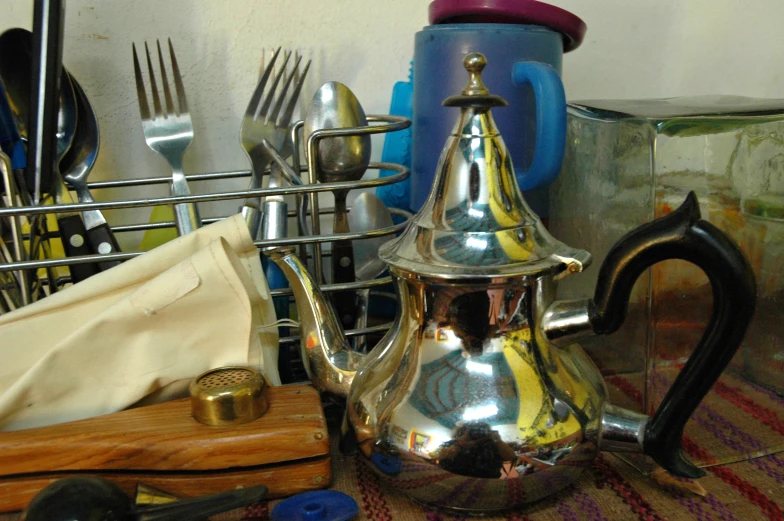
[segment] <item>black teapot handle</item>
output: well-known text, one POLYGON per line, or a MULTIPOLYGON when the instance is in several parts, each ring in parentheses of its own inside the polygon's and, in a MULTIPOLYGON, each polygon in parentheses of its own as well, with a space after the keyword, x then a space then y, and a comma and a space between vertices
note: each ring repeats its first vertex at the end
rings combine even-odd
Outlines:
POLYGON ((681 443, 683 430, 687 421, 728 364, 739 347, 752 317, 756 301, 756 284, 754 274, 739 247, 722 231, 700 218, 700 211, 696 196, 692 191, 681 206, 672 213, 637 228, 618 241, 609 252, 601 267, 590 314, 590 323, 595 333, 608 334, 619 329, 625 318, 627 306, 634 283, 647 268, 665 259, 681 259, 697 264, 709 278, 713 293, 713 310, 706 330, 690 357, 645 428, 643 451, 670 473, 683 477, 700 477, 705 473, 689 461, 683 453, 681 443))

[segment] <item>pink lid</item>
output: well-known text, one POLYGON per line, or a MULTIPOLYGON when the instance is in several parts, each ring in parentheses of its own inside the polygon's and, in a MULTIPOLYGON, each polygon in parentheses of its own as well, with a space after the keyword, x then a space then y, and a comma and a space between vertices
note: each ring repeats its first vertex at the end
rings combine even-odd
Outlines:
POLYGON ((541 25, 563 34, 564 41, 564 53, 576 49, 582 42, 587 28, 583 20, 568 11, 546 3, 535 0, 434 0, 429 7, 429 20, 431 24, 466 23, 497 23, 541 25))

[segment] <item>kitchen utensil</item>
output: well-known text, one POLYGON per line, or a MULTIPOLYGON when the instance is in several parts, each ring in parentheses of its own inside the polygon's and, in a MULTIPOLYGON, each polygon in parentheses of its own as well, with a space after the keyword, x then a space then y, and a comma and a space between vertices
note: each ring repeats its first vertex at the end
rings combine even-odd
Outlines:
POLYGON ((593 298, 555 302, 556 282, 589 266, 591 255, 556 241, 526 204, 514 176, 513 164, 489 110, 508 104, 501 96, 491 95, 480 77, 487 60, 481 53, 469 53, 463 61, 470 79, 460 95, 447 98, 443 104, 462 110, 445 148, 429 199, 400 237, 384 245, 379 253, 392 274, 401 308, 393 327, 366 358, 348 349, 343 331, 313 279, 289 247, 267 252, 286 274, 296 297, 302 334, 302 349, 307 355, 314 385, 322 392, 348 396, 344 430, 374 470, 417 501, 444 508, 478 512, 505 510, 539 499, 573 482, 601 449, 645 453, 675 476, 698 477, 704 473, 682 455, 681 437, 684 424, 737 350, 753 313, 756 289, 753 274, 741 251, 724 233, 699 218, 699 209, 693 194, 674 213, 633 230, 618 242, 603 263, 593 298), (609 334, 621 327, 633 283, 647 267, 669 258, 689 259, 708 274, 714 289, 713 316, 702 339, 652 418, 609 404, 601 375, 575 342, 595 334, 609 334), (482 494, 462 493, 469 488, 482 494))
POLYGON ((199 422, 209 425, 234 425, 251 422, 263 416, 269 408, 267 393, 268 385, 263 376, 252 368, 231 366, 210 370, 200 375, 192 381, 189 387, 193 417, 199 422))
MULTIPOLYGON (((288 206, 283 196, 266 196, 263 205, 263 223, 261 235, 262 240, 269 240, 285 238, 287 234, 288 206)), ((280 289, 288 287, 288 283, 280 268, 263 255, 262 262, 266 279, 270 289, 280 289)), ((294 382, 292 367, 291 344, 280 345, 278 364, 281 380, 284 384, 294 382)), ((278 320, 289 318, 289 296, 274 297, 274 304, 276 315, 278 320)), ((284 185, 280 166, 273 162, 268 183, 268 189, 283 187, 284 185)), ((286 337, 289 333, 289 328, 279 328, 280 337, 286 337)))
POLYGON ((509 101, 511 109, 495 115, 497 124, 509 148, 517 179, 528 203, 536 213, 546 220, 548 208, 546 186, 554 180, 560 169, 565 140, 565 98, 559 77, 563 54, 580 46, 587 26, 578 17, 562 9, 539 1, 525 0, 436 0, 429 5, 430 25, 416 33, 414 51, 411 186, 410 208, 415 212, 423 206, 432 186, 443 143, 450 134, 452 121, 449 109, 441 105, 442 100, 463 87, 464 81, 460 65, 467 50, 483 52, 493 64, 483 73, 486 86, 509 101))
MULTIPOLYGON (((756 312, 739 352, 684 431, 699 445, 713 441, 716 433, 705 428, 706 421, 718 426, 714 411, 727 402, 726 388, 755 399, 744 406, 744 410, 769 410, 764 417, 757 415, 758 424, 743 424, 745 432, 768 432, 751 443, 724 443, 711 446, 710 454, 700 455, 700 463, 724 464, 784 450, 784 433, 768 429, 767 418, 784 416, 784 346, 784 321, 779 319, 784 313, 784 210, 784 182, 784 148, 784 100, 729 96, 700 96, 681 98, 634 100, 587 100, 570 103, 568 115, 568 140, 561 174, 552 187, 550 232, 582 248, 589 248, 600 263, 628 227, 668 214, 689 191, 695 191, 706 219, 719 228, 726 229, 748 257, 759 284, 756 312)), ((712 292, 709 280, 695 267, 684 262, 669 262, 658 265, 633 288, 629 315, 623 328, 604 343, 586 341, 583 346, 604 374, 632 382, 642 398, 639 405, 642 411, 654 410, 708 322, 712 292)), ((579 298, 591 293, 597 274, 569 279, 559 287, 559 298, 579 298)), ((648 462, 636 458, 633 463, 647 470, 648 462)))
MULTIPOLYGON (((99 129, 97 119, 90 103, 81 87, 73 76, 69 75, 75 98, 74 111, 65 115, 76 120, 78 113, 74 138, 70 148, 60 162, 60 168, 63 178, 76 191, 79 202, 86 203, 95 202, 87 185, 87 179, 97 157, 99 149, 99 129)), ((88 210, 81 213, 85 226, 87 239, 93 253, 102 254, 116 253, 120 251, 118 243, 100 210, 88 210)), ((99 269, 103 271, 120 264, 120 261, 108 261, 99 263, 99 269)))
POLYGON ((0 433, 0 512, 22 510, 37 492, 66 474, 89 474, 109 479, 131 496, 139 481, 181 497, 197 496, 265 483, 269 488, 268 499, 274 499, 329 486, 331 475, 328 429, 318 393, 310 385, 268 387, 269 409, 265 415, 252 422, 236 425, 213 426, 200 423, 191 416, 191 404, 188 398, 168 401, 83 420, 34 429, 0 433))
MULTIPOLYGON (((34 3, 32 39, 28 54, 31 58, 31 77, 32 92, 28 91, 30 116, 28 134, 27 185, 33 188, 33 204, 39 204, 41 194, 55 190, 49 187, 57 173, 52 171, 61 156, 57 151, 59 138, 54 137, 57 126, 58 99, 61 95, 62 71, 62 49, 65 13, 65 0, 39 0, 34 3)), ((4 52, 14 52, 6 47, 2 47, 4 52)))
POLYGON ((270 515, 271 521, 311 521, 315 520, 328 521, 346 521, 357 515, 359 510, 357 503, 350 495, 337 491, 328 490, 307 492, 288 498, 275 505, 270 515))
MULTIPOLYGON (((59 161, 70 148, 75 132, 77 118, 71 116, 76 114, 75 98, 70 80, 61 65, 58 70, 62 77, 60 82, 59 109, 57 113, 56 150, 57 161, 52 162, 56 176, 50 180, 47 173, 49 166, 30 167, 32 139, 27 133, 25 126, 18 129, 22 139, 28 138, 28 174, 33 169, 38 169, 34 177, 39 178, 43 172, 44 179, 49 185, 47 189, 52 192, 56 203, 65 204, 73 202, 60 177, 58 166, 59 161)), ((34 78, 21 76, 36 72, 23 65, 34 59, 30 53, 33 46, 34 35, 25 29, 13 29, 3 34, 3 51, 15 56, 16 60, 3 67, 3 79, 7 88, 6 92, 19 117, 32 113, 27 105, 30 101, 29 92, 24 86, 34 85, 34 78)), ((67 257, 91 254, 87 241, 85 227, 78 213, 72 212, 58 212, 56 216, 64 251, 67 257)), ((69 269, 73 282, 79 282, 98 272, 97 266, 92 263, 70 265, 69 269)), ((36 153, 39 161, 46 159, 43 155, 48 154, 39 138, 38 143, 42 145, 36 153)))
MULTIPOLYGON (((270 77, 274 72, 274 66, 281 49, 279 46, 267 65, 254 91, 243 118, 240 134, 240 142, 252 164, 250 190, 261 188, 264 171, 271 163, 273 159, 261 142, 265 140, 286 159, 291 155, 292 149, 288 133, 288 127, 310 65, 310 60, 306 65, 296 84, 287 104, 283 107, 288 89, 296 74, 292 73, 285 78, 280 93, 276 92, 279 84, 286 74, 286 67, 292 52, 286 52, 283 62, 268 91, 264 92, 270 77)), ((261 228, 260 197, 251 197, 246 199, 241 211, 254 238, 258 238, 261 228)), ((293 71, 298 71, 301 57, 297 56, 293 71)))
MULTIPOLYGON (((3 81, 3 73, 2 66, 3 60, 0 54, 0 149, 10 157, 12 169, 22 169, 26 164, 25 150, 18 129, 16 121, 16 116, 11 108, 9 100, 3 81)), ((1 41, 4 36, 0 36, 1 41)))
POLYGON ((119 486, 109 481, 96 477, 74 476, 57 481, 39 492, 25 510, 24 521, 198 521, 212 515, 248 505, 263 499, 267 493, 267 487, 261 485, 200 497, 181 500, 166 504, 142 508, 135 507, 132 501, 119 486))
MULTIPOLYGON (((23 244, 22 225, 19 217, 11 216, 5 222, 0 218, 0 228, 9 235, 8 241, 2 233, 3 247, 9 241, 13 248, 6 257, 6 261, 23 261, 28 259, 23 244)), ((0 195, 0 206, 16 207, 18 196, 18 190, 12 169, 11 159, 0 150, 0 175, 7 204, 3 202, 3 198, 0 195)), ((13 273, 19 288, 21 305, 27 305, 32 301, 30 290, 30 274, 25 270, 19 270, 13 273)), ((0 97, 4 97, 4 93, 0 92, 0 97)), ((4 110, 0 110, 1 115, 4 110)))
MULTIPOLYGON (((10 104, 10 95, 6 92, 5 83, 14 86, 15 97, 23 101, 27 99, 25 92, 29 92, 29 60, 24 52, 20 53, 0 53, 0 120, 3 148, 10 156, 12 174, 9 183, 16 186, 16 196, 11 199, 13 205, 17 198, 21 203, 29 206, 33 204, 31 192, 28 188, 25 178, 27 160, 25 148, 19 128, 26 129, 26 116, 21 112, 27 110, 27 103, 10 104)), ((46 257, 51 259, 51 251, 46 230, 46 219, 43 215, 29 218, 29 231, 28 250, 21 249, 19 258, 24 260, 39 258, 39 250, 43 249, 46 257)), ((31 300, 37 300, 41 287, 35 271, 31 269, 27 274, 28 282, 27 289, 22 291, 28 293, 31 300)), ((21 29, 13 29, 0 36, 0 43, 14 45, 20 34, 26 33, 29 40, 29 33, 21 29)), ((50 292, 57 292, 56 276, 53 268, 46 268, 50 292)), ((17 235, 21 237, 21 224, 18 218, 11 217, 12 228, 20 227, 17 235)), ((20 240, 14 243, 21 246, 20 240)))
MULTIPOLYGON (((22 286, 17 275, 11 272, 0 272, 0 314, 12 311, 24 305, 22 298, 22 286)), ((0 262, 14 262, 14 257, 6 245, 11 239, 11 232, 8 226, 6 226, 3 220, 0 220, 0 262)), ((0 152, 0 161, 7 161, 7 157, 4 153, 0 152)), ((2 197, 0 197, 0 208, 4 208, 5 204, 2 197)))
MULTIPOLYGON (((162 156, 170 165, 172 169, 171 194, 177 196, 191 195, 182 167, 183 157, 193 139, 193 127, 182 80, 170 38, 168 42, 173 77, 177 100, 176 107, 172 96, 159 41, 156 39, 163 92, 166 104, 165 114, 162 107, 147 43, 145 41, 145 50, 149 74, 149 81, 154 113, 150 112, 145 85, 135 47, 132 45, 137 94, 145 140, 150 148, 162 156)), ((201 220, 196 203, 180 203, 174 205, 175 217, 178 234, 183 235, 201 227, 201 220)))
MULTIPOLYGON (((382 201, 371 192, 363 192, 354 201, 348 216, 350 230, 355 233, 372 231, 393 226, 392 216, 382 201)), ((386 236, 353 241, 353 245, 355 272, 356 279, 362 281, 373 280, 386 270, 386 264, 379 258, 378 253, 381 247, 392 238, 386 236)), ((355 328, 360 329, 367 327, 369 297, 370 289, 357 289, 356 321, 355 328)), ((367 352, 367 340, 364 335, 356 339, 354 349, 361 352, 367 352)))
MULTIPOLYGON (((308 154, 317 153, 317 175, 320 182, 358 181, 364 174, 368 166, 371 151, 370 135, 357 136, 323 138, 318 144, 318 150, 311 150, 308 144, 308 154)), ((322 129, 334 129, 367 126, 366 116, 358 100, 348 87, 338 82, 328 82, 321 86, 314 95, 305 118, 304 134, 307 142, 314 131, 322 129)), ((353 248, 350 241, 335 241, 332 247, 332 283, 354 282, 354 263, 353 248)), ((333 292, 332 299, 344 328, 353 326, 355 314, 355 302, 354 293, 350 291, 333 292)), ((333 233, 348 233, 349 229, 346 205, 347 189, 333 190, 335 209, 333 227, 333 233)))
MULTIPOLYGON (((56 212, 57 222, 66 256, 71 257, 75 256, 88 255, 92 252, 86 240, 87 236, 85 226, 80 215, 74 211, 56 212)), ((58 158, 62 159, 70 148, 76 128, 76 112, 75 97, 69 79, 66 74, 63 80, 61 91, 59 125, 63 125, 58 130, 58 158)), ((56 175, 51 181, 55 204, 73 204, 73 200, 60 175, 58 161, 54 168, 56 175)), ((90 263, 75 263, 69 265, 72 281, 77 283, 99 272, 98 264, 90 263)))

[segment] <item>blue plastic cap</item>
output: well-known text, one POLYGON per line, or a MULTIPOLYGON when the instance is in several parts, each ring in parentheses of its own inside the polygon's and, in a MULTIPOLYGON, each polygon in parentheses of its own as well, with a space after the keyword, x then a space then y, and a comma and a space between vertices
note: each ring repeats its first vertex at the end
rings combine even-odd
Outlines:
POLYGON ((271 521, 347 521, 357 515, 359 510, 357 502, 345 493, 329 490, 302 493, 284 500, 275 506, 271 513, 271 521))

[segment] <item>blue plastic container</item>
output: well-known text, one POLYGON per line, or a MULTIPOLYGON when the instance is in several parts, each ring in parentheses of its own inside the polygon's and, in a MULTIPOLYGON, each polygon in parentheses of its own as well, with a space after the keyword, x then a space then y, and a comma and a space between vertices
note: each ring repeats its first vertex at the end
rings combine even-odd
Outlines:
POLYGON ((560 169, 565 143, 566 109, 560 74, 564 49, 562 34, 539 25, 484 23, 458 23, 428 26, 416 34, 413 78, 412 163, 410 209, 418 212, 430 192, 440 155, 457 117, 456 110, 441 106, 444 99, 461 91, 466 85, 467 77, 462 61, 466 53, 477 51, 485 55, 489 63, 481 75, 491 93, 505 97, 510 107, 494 109, 493 115, 512 157, 518 181, 530 206, 542 219, 547 217, 547 185, 554 180, 560 169))

